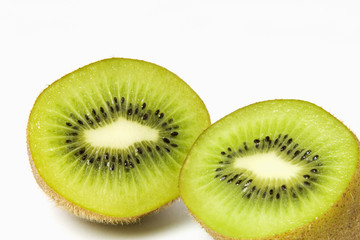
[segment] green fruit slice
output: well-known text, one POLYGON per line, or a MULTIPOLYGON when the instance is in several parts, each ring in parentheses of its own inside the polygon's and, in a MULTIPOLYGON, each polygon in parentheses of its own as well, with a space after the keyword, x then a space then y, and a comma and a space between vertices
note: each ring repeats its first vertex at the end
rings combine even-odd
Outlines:
POLYGON ((33 107, 28 124, 28 147, 31 163, 35 177, 42 188, 57 201, 75 214, 92 220, 104 222, 121 222, 132 221, 140 216, 155 210, 178 197, 177 180, 181 166, 190 147, 201 132, 210 124, 209 115, 202 101, 190 87, 176 75, 161 67, 144 61, 112 58, 100 61, 81 68, 65 76, 52 84, 40 94, 33 107))
POLYGON ((346 233, 342 229, 347 229, 346 234, 353 234, 359 227, 360 212, 353 207, 359 208, 360 200, 358 187, 359 179, 357 169, 359 162, 359 150, 356 137, 338 120, 318 106, 307 102, 296 100, 274 100, 254 104, 238 110, 220 120, 205 131, 194 144, 183 166, 180 178, 180 190, 182 198, 191 212, 205 227, 212 235, 229 239, 345 239, 328 237, 346 233))

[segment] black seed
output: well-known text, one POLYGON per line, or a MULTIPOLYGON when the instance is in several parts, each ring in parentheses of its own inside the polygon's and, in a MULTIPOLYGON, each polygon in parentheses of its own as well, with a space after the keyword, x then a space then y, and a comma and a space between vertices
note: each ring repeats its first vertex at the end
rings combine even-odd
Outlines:
POLYGON ((229 147, 228 146, 228 151, 232 151, 233 150, 229 147))
POLYGON ((238 180, 235 184, 235 185, 239 185, 242 181, 243 180, 238 180))
POLYGON ((160 113, 158 116, 159 120, 160 119, 164 117, 164 113, 160 113))
POLYGON ((248 180, 244 186, 245 187, 249 186, 251 184, 252 180, 251 178, 250 180, 248 180))
POLYGON ((231 155, 227 155, 228 158, 232 158, 232 156, 231 155))
POLYGON ((300 186, 298 187, 299 191, 303 191, 303 188, 300 186))
POLYGON ((167 138, 163 138, 163 141, 166 143, 170 143, 170 140, 167 138))
POLYGON ((86 153, 84 156, 83 154, 82 160, 86 160, 87 156, 86 153))
POLYGON ((308 175, 304 175, 302 176, 306 179, 309 179, 311 177, 308 175))
POLYGON ((305 180, 304 185, 309 186, 310 186, 310 183, 306 181, 305 180))
POLYGON ((317 173, 319 171, 316 169, 311 169, 312 174, 313 173, 317 173))
POLYGON ((138 153, 141 154, 144 152, 142 150, 141 147, 138 147, 137 150, 138 153))
POLYGON ((260 140, 259 139, 255 139, 254 142, 255 144, 259 144, 260 142, 260 140))
POLYGON ((233 177, 233 180, 240 176, 241 175, 237 174, 233 177))
POLYGON ((152 151, 151 147, 147 146, 147 150, 148 152, 152 152, 152 151))
POLYGON ((221 168, 218 168, 214 171, 221 171, 222 169, 221 168))
POLYGON ((76 126, 73 127, 74 130, 78 130, 79 128, 76 126))
POLYGON ((282 146, 280 149, 280 151, 284 151, 286 148, 286 146, 282 146))
POLYGON ((266 136, 264 140, 266 141, 264 142, 269 142, 270 141, 270 137, 268 136, 266 136))
POLYGON ((92 120, 88 120, 88 123, 91 125, 93 125, 93 121, 92 120))
POLYGON ((140 164, 140 161, 137 157, 136 159, 136 163, 139 164, 140 164))
POLYGON ((221 174, 217 174, 214 178, 216 178, 220 176, 221 176, 221 174))
POLYGON ((295 157, 299 155, 300 153, 300 151, 298 149, 296 152, 295 150, 294 157, 295 157))
POLYGON ((178 134, 178 132, 173 132, 172 131, 171 136, 177 136, 178 134))
POLYGON ((223 155, 227 154, 225 152, 221 152, 222 156, 223 155))
POLYGON ((93 163, 95 159, 94 157, 91 157, 89 161, 89 163, 93 163))
POLYGON ((290 138, 287 142, 288 145, 292 143, 292 138, 290 138))
POLYGON ((174 147, 178 147, 178 145, 173 143, 171 144, 170 145, 174 147))
POLYGON ((270 196, 271 195, 273 194, 273 190, 272 188, 269 192, 270 196))
POLYGON ((169 151, 171 150, 165 147, 165 149, 167 152, 171 152, 169 151))
POLYGON ((117 103, 118 101, 116 97, 114 97, 114 102, 117 103))
POLYGON ((219 164, 223 164, 223 161, 219 161, 219 164))
POLYGON ((167 122, 163 122, 161 126, 164 127, 167 125, 167 122))
POLYGON ((283 191, 286 191, 287 189, 286 185, 282 185, 281 188, 283 191))
POLYGON ((71 132, 73 133, 69 133, 69 135, 76 136, 79 134, 75 132, 71 132))
POLYGON ((227 182, 228 184, 232 183, 233 179, 229 179, 227 182))
POLYGON ((120 108, 118 104, 116 104, 116 111, 119 111, 120 109, 120 108))
POLYGON ((157 144, 156 146, 156 150, 160 151, 160 148, 157 144))
POLYGON ((278 192, 276 195, 276 199, 279 199, 280 198, 280 194, 278 192))
POLYGON ((276 144, 278 143, 280 138, 281 138, 281 133, 276 140, 275 139, 274 145, 278 145, 276 144))
POLYGON ((146 103, 143 103, 141 109, 145 109, 146 105, 146 103))
POLYGON ((126 159, 124 162, 124 166, 127 167, 128 165, 128 161, 126 159))
POLYGON ((250 200, 251 194, 250 192, 247 196, 248 200, 249 198, 250 200))
POLYGON ((122 97, 121 99, 121 103, 122 105, 125 101, 124 97, 122 97))
POLYGON ((116 161, 116 157, 114 156, 112 156, 112 160, 110 161, 115 162, 116 161))
POLYGON ((101 113, 105 113, 104 108, 102 107, 100 107, 100 111, 101 113))
POLYGON ((138 112, 139 111, 137 107, 135 110, 135 114, 134 112, 135 116, 138 112))
POLYGON ((76 121, 81 125, 83 125, 83 122, 80 120, 76 121))
POLYGON ((173 126, 173 129, 178 129, 179 127, 180 126, 177 125, 173 126))
POLYGON ((144 120, 146 120, 148 118, 148 114, 144 114, 142 118, 144 120))
POLYGON ((154 115, 158 115, 160 112, 160 110, 156 110, 154 114, 154 115))
POLYGON ((96 115, 95 118, 96 121, 99 122, 100 122, 100 120, 99 116, 96 115))
POLYGON ((85 148, 81 148, 83 149, 80 149, 79 153, 82 154, 85 152, 85 148))
POLYGON ((101 161, 101 157, 99 155, 97 158, 97 161, 101 161))
POLYGON ((110 159, 109 158, 109 153, 105 153, 104 158, 106 160, 110 159))
POLYGON ((252 190, 250 191, 254 192, 256 190, 256 186, 253 186, 252 190))
POLYGON ((168 122, 168 123, 172 123, 173 121, 173 119, 169 119, 168 122))
POLYGON ((294 192, 292 195, 293 198, 297 198, 297 196, 294 192))
POLYGON ((284 138, 284 140, 286 140, 288 136, 289 135, 285 135, 284 138))
POLYGON ((96 112, 93 108, 92 110, 92 114, 95 115, 96 115, 96 112))
POLYGON ((242 150, 241 149, 237 150, 240 152, 238 153, 242 153, 242 150))
POLYGON ((262 198, 265 198, 266 194, 266 193, 265 191, 262 195, 262 198))
POLYGON ((132 109, 128 109, 127 112, 128 115, 132 115, 133 110, 132 109))
POLYGON ((225 175, 221 177, 220 180, 221 181, 225 180, 227 177, 227 175, 225 175))
POLYGON ((316 160, 320 157, 317 155, 316 155, 312 158, 312 160, 316 160))
POLYGON ((115 167, 116 166, 112 163, 110 166, 110 170, 113 171, 115 167))
POLYGON ((287 153, 288 156, 292 151, 293 150, 288 150, 287 153))
POLYGON ((67 127, 68 126, 72 126, 72 125, 70 122, 66 122, 67 127))
POLYGON ((111 106, 109 106, 110 111, 113 112, 114 112, 114 108, 111 106))
POLYGON ((73 140, 68 140, 70 139, 66 140, 66 143, 71 143, 72 141, 73 140))
POLYGON ((244 144, 244 148, 247 152, 248 148, 246 144, 246 142, 242 143, 244 144))

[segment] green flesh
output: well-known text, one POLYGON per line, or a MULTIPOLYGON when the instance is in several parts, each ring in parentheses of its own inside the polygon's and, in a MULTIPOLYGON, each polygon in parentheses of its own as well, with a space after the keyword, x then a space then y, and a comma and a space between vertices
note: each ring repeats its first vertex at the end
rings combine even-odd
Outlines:
POLYGON ((184 164, 180 178, 180 193, 189 210, 206 226, 221 235, 238 239, 269 237, 273 235, 287 232, 307 224, 323 214, 337 201, 346 188, 355 172, 359 156, 357 142, 352 133, 340 122, 324 110, 310 103, 296 100, 274 100, 251 105, 235 112, 220 120, 205 131, 195 143, 184 164), (263 166, 268 161, 275 161, 267 166, 263 166), (276 161, 280 165, 272 166, 276 161))
MULTIPOLYGON (((156 65, 142 61, 126 59, 108 59, 88 65, 65 76, 48 87, 38 98, 31 113, 28 126, 28 139, 31 156, 39 174, 46 184, 65 199, 85 209, 104 215, 116 217, 129 217, 143 215, 178 197, 177 181, 181 165, 190 147, 197 137, 210 123, 207 111, 203 103, 193 90, 174 74, 156 65), (120 119, 135 122, 132 128, 140 134, 134 141, 126 146, 118 147, 107 144, 103 147, 94 144, 87 138, 85 133, 93 128, 96 140, 109 142, 107 136, 102 136, 99 130, 109 125, 111 129, 106 133, 111 133, 114 125, 120 119), (141 140, 142 129, 138 130, 136 126, 145 126, 149 129, 155 129, 159 137, 154 140, 149 139, 141 140)), ((131 128, 124 133, 118 132, 125 137, 132 134, 131 128)), ((108 136, 115 139, 116 132, 108 136)))

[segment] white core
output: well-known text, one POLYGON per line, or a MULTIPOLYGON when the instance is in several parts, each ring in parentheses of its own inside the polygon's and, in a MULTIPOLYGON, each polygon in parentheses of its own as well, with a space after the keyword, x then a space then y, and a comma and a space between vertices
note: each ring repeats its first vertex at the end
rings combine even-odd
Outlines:
POLYGON ((296 176, 301 171, 302 167, 297 165, 292 164, 284 160, 279 156, 277 156, 275 152, 269 152, 265 153, 257 154, 239 158, 234 161, 234 167, 241 169, 245 169, 252 172, 257 175, 263 178, 288 180, 296 176))
POLYGON ((97 147, 104 147, 124 149, 132 145, 137 142, 146 141, 154 141, 158 140, 159 136, 159 131, 157 130, 133 121, 121 118, 116 121, 106 126, 100 128, 87 130, 84 133, 85 138, 92 146, 97 147))

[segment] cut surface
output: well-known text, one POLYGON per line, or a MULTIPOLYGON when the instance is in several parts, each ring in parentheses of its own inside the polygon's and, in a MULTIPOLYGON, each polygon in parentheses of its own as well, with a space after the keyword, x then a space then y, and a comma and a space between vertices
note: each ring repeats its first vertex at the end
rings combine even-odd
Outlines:
POLYGON ((275 151, 272 151, 267 153, 261 153, 248 156, 236 159, 235 158, 234 165, 234 169, 242 170, 244 171, 246 170, 251 172, 259 178, 263 178, 269 180, 274 179, 285 180, 289 180, 294 177, 298 175, 302 168, 298 165, 294 165, 288 162, 283 160, 280 156, 277 155, 275 151))
POLYGON ((156 142, 159 138, 159 131, 148 126, 140 124, 130 120, 124 118, 120 118, 106 126, 100 127, 96 129, 89 129, 84 131, 84 137, 86 142, 95 147, 116 148, 121 149, 125 149, 133 145, 138 142, 145 141, 149 141, 156 142))
POLYGON ((307 102, 295 100, 275 100, 253 104, 239 110, 225 117, 210 127, 198 138, 185 161, 180 178, 180 191, 185 204, 201 223, 220 236, 237 239, 260 239, 286 233, 307 225, 327 212, 345 191, 355 172, 359 157, 357 141, 351 132, 340 122, 321 108, 307 102))
MULTIPOLYGON (((197 137, 210 123, 207 111, 202 101, 190 87, 174 74, 159 66, 144 61, 114 58, 100 61, 76 70, 50 85, 37 99, 31 112, 28 125, 28 147, 31 161, 41 187, 53 190, 56 194, 51 194, 55 199, 59 196, 79 208, 71 208, 76 215, 84 216, 80 209, 96 213, 94 216, 106 216, 124 220, 148 213, 177 198, 178 194, 177 184, 179 171, 188 150, 197 137)), ((95 217, 93 220, 104 221, 95 217)))

